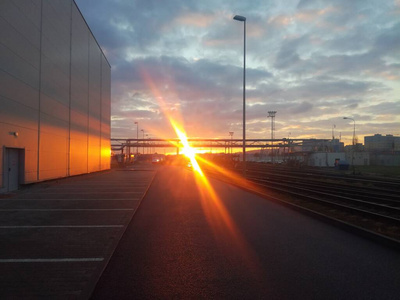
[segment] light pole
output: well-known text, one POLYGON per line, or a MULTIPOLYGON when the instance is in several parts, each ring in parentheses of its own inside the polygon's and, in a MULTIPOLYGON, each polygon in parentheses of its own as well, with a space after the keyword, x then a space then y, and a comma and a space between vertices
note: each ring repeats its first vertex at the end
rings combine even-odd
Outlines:
POLYGON ((271 119, 271 159, 272 165, 274 162, 274 146, 273 148, 274 143, 274 139, 275 123, 275 116, 277 112, 278 111, 268 111, 268 117, 272 118, 271 119))
MULTIPOLYGON (((150 146, 149 148, 148 146, 147 152, 147 154, 151 154, 151 148, 151 144, 149 140, 148 145, 149 146, 150 146)), ((150 137, 149 134, 146 134, 147 139, 150 140, 150 137)))
POLYGON ((144 154, 144 137, 145 133, 143 129, 141 130, 143 133, 143 141, 142 154, 144 154))
POLYGON ((246 135, 245 110, 246 104, 245 106, 246 92, 246 18, 242 16, 238 15, 235 15, 233 19, 237 21, 243 22, 244 26, 244 48, 243 55, 244 53, 243 66, 243 143, 243 172, 243 176, 246 177, 246 135))
POLYGON ((231 136, 230 147, 230 154, 232 154, 232 139, 234 132, 229 132, 230 138, 231 136))
MULTIPOLYGON (((139 129, 138 122, 135 122, 133 123, 137 125, 137 145, 138 143, 138 133, 139 129)), ((137 148, 136 151, 137 149, 136 154, 137 156, 138 154, 138 146, 135 148, 137 148)))
POLYGON ((343 117, 343 119, 348 119, 353 121, 353 131, 352 148, 352 163, 353 175, 355 175, 354 159, 355 145, 355 129, 356 123, 354 119, 355 118, 343 117))

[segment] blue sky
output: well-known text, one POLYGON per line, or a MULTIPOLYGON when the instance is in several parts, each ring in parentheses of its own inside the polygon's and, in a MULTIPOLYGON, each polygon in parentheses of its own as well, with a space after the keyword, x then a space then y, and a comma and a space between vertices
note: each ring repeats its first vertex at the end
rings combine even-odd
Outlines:
POLYGON ((77 4, 112 66, 112 137, 136 137, 136 122, 151 138, 176 138, 167 116, 172 116, 182 122, 188 136, 194 138, 229 138, 229 131, 233 131, 236 138, 241 138, 242 122, 243 24, 232 19, 235 14, 246 16, 247 112, 246 116, 247 138, 270 138, 270 121, 267 117, 270 110, 277 111, 275 121, 275 138, 331 138, 333 126, 335 136, 347 144, 351 143, 354 124, 343 116, 355 118, 358 141, 363 142, 364 135, 383 134, 400 135, 400 0, 338 0, 334 1, 316 0, 261 1, 181 0, 76 0, 77 4))

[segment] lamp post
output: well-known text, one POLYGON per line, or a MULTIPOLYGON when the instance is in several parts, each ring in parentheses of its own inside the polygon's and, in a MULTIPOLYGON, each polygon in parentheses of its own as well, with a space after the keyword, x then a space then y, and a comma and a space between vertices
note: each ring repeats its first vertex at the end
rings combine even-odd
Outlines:
POLYGON ((275 122, 275 116, 277 112, 278 111, 268 111, 268 118, 271 118, 271 162, 274 163, 274 140, 275 122))
POLYGON ((290 140, 291 132, 288 133, 287 146, 288 146, 287 149, 287 160, 289 160, 290 156, 289 158, 290 153, 289 155, 290 151, 290 140))
POLYGON ((242 16, 238 15, 235 15, 233 19, 237 21, 243 22, 244 26, 244 49, 243 53, 244 57, 243 62, 243 143, 243 172, 243 176, 246 177, 246 132, 245 113, 246 85, 246 18, 242 16))
POLYGON ((141 130, 143 133, 143 141, 142 154, 144 154, 144 137, 145 133, 143 129, 141 130))
MULTIPOLYGON (((137 145, 138 143, 138 133, 139 129, 138 122, 135 122, 133 123, 137 125, 137 145)), ((136 148, 137 152, 136 150, 136 155, 138 155, 138 145, 136 148)))
MULTIPOLYGON (((150 147, 147 148, 147 154, 151 154, 151 149, 151 145, 150 141, 148 142, 148 146, 150 146, 150 147)), ((146 138, 149 140, 151 139, 150 138, 149 134, 146 134, 146 138)))
POLYGON ((230 147, 230 154, 232 154, 232 139, 234 132, 229 132, 230 138, 231 136, 230 147))
POLYGON ((353 130, 352 147, 352 163, 353 175, 355 175, 354 159, 355 145, 355 129, 356 123, 354 119, 355 118, 343 117, 343 119, 348 119, 353 121, 353 130))
MULTIPOLYGON (((147 155, 149 151, 149 150, 147 146, 146 153, 147 155)), ((148 139, 148 134, 146 134, 146 138, 148 139)))

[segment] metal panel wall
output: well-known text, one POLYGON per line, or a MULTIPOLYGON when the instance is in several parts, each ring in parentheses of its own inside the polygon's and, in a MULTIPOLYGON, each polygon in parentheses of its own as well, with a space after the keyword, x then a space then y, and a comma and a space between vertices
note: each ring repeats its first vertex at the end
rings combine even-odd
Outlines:
POLYGON ((100 165, 101 141, 100 137, 101 121, 100 119, 101 115, 101 54, 100 50, 97 46, 95 39, 91 36, 89 38, 89 152, 88 160, 89 162, 89 172, 100 169, 100 165))
POLYGON ((101 170, 110 169, 110 161, 111 151, 110 153, 111 145, 111 128, 110 124, 111 116, 111 105, 110 107, 111 99, 111 85, 106 83, 111 82, 111 75, 107 60, 102 55, 102 59, 101 66, 102 66, 101 77, 102 82, 101 87, 101 150, 101 170))
POLYGON ((4 191, 4 147, 25 149, 24 170, 25 183, 108 169, 110 164, 110 67, 76 5, 73 0, 0 0, 0 171, 0 192, 4 191))
POLYGON ((69 99, 70 65, 70 53, 71 1, 42 1, 42 24, 41 61, 40 112, 39 165, 39 179, 47 179, 59 177, 64 177, 68 175, 68 149, 69 127, 69 99))
POLYGON ((8 170, 3 169, 5 147, 16 148, 25 148, 25 172, 24 177, 27 182, 31 182, 37 180, 38 123, 40 68, 40 39, 41 5, 40 1, 21 1, 1 0, 0 5, 0 147, 1 151, 0 168, 0 193, 4 188, 5 175, 8 170))
POLYGON ((70 175, 73 175, 88 172, 88 120, 89 104, 88 106, 89 96, 89 39, 90 33, 77 8, 73 6, 72 11, 72 34, 71 57, 71 105, 70 128, 70 175))

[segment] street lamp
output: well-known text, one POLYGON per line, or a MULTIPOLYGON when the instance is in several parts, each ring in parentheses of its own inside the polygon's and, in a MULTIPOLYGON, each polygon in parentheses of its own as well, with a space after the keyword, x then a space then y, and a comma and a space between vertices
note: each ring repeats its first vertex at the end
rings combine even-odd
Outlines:
POLYGON ((353 148, 355 145, 355 120, 352 118, 347 117, 343 117, 343 119, 348 119, 353 121, 353 126, 354 124, 353 129, 353 137, 352 142, 353 148))
POLYGON ((288 144, 287 152, 287 156, 288 156, 287 160, 289 160, 290 146, 290 140, 291 132, 288 133, 287 146, 288 144))
MULTIPOLYGON (((147 146, 146 153, 147 155, 149 151, 149 150, 147 146)), ((146 134, 146 138, 148 139, 148 134, 146 134)))
POLYGON ((237 21, 243 22, 244 26, 244 48, 243 55, 244 53, 243 65, 243 143, 243 176, 246 177, 246 150, 245 146, 246 142, 246 135, 245 110, 245 106, 246 92, 245 94, 246 88, 246 18, 242 16, 238 15, 236 15, 232 18, 237 21))
POLYGON ((143 141, 142 154, 144 154, 144 137, 145 133, 143 129, 141 130, 143 133, 143 141))
MULTIPOLYGON (((151 154, 151 144, 149 140, 147 151, 147 154, 151 154)), ((150 140, 150 138, 149 134, 146 134, 147 139, 150 140)))
POLYGON ((230 138, 231 136, 230 147, 230 154, 232 154, 232 137, 234 133, 235 132, 229 132, 230 138))
POLYGON ((275 116, 277 112, 278 111, 268 111, 268 117, 272 118, 271 119, 271 162, 274 163, 274 140, 275 122, 275 116))
POLYGON ((354 119, 352 118, 347 117, 343 117, 343 119, 348 119, 353 121, 353 131, 352 148, 352 163, 353 175, 355 175, 354 159, 355 145, 355 128, 356 124, 354 119))
MULTIPOLYGON (((138 133, 139 129, 138 122, 135 122, 133 123, 137 125, 137 145, 138 143, 138 133)), ((138 146, 135 148, 137 148, 136 151, 137 149, 136 154, 137 156, 138 154, 138 146)))

